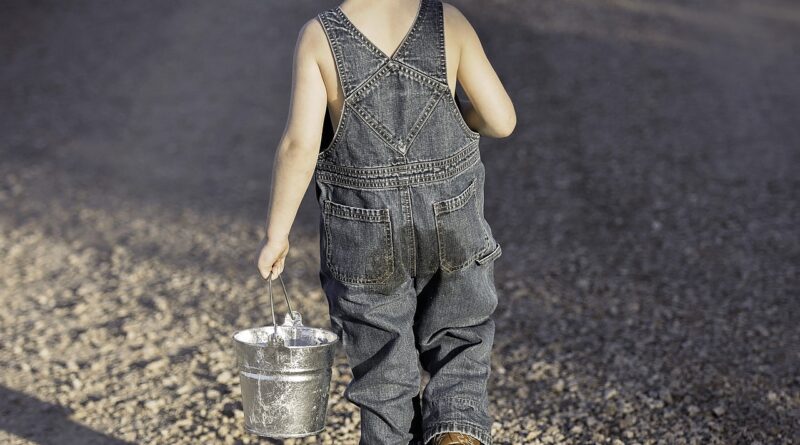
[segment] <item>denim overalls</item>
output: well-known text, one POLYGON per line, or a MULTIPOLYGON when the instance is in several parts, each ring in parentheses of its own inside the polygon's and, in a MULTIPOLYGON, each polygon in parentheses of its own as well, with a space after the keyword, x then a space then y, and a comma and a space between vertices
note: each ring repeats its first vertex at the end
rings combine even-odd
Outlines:
POLYGON ((413 25, 392 57, 375 46, 351 23, 338 6, 318 14, 331 48, 345 98, 341 121, 334 131, 329 113, 314 175, 316 194, 320 207, 320 280, 328 301, 332 328, 339 334, 354 376, 343 396, 361 409, 361 445, 427 443, 437 432, 456 431, 470 434, 486 445, 492 444, 487 388, 495 326, 492 315, 498 303, 492 264, 502 251, 483 215, 485 170, 479 152, 480 134, 469 129, 447 84, 442 3, 438 0, 422 0, 413 25), (420 398, 421 376, 418 363, 432 376, 420 398))

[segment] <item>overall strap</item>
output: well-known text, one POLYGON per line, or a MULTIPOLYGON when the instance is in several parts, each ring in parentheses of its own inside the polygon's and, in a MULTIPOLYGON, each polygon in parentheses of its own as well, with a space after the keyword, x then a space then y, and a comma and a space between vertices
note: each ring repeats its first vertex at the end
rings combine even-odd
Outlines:
POLYGON ((350 59, 355 53, 364 53, 353 42, 347 29, 348 27, 344 19, 338 12, 338 8, 333 8, 319 13, 317 17, 320 22, 325 33, 334 58, 338 76, 342 85, 345 97, 352 92, 358 81, 358 74, 351 72, 352 67, 348 67, 349 63, 345 64, 345 58, 350 59))
POLYGON ((446 83, 446 69, 444 39, 443 6, 440 0, 421 0, 418 13, 406 36, 393 55, 388 55, 374 45, 366 36, 362 34, 338 7, 322 11, 317 17, 323 28, 332 51, 345 96, 348 97, 377 71, 392 60, 402 63, 438 81, 446 83))
POLYGON ((423 6, 420 19, 399 52, 395 59, 441 82, 447 83, 446 66, 443 6, 440 0, 422 0, 423 6))

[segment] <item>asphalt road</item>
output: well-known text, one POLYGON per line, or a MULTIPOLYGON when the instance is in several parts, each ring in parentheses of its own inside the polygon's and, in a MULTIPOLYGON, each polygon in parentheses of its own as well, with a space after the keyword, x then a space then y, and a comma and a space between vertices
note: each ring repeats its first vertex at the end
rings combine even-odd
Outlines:
MULTIPOLYGON (((800 435, 800 310, 798 305, 800 244, 800 8, 795 1, 473 0, 454 2, 473 23, 517 107, 518 126, 509 139, 483 139, 480 150, 487 169, 486 217, 503 249, 495 274, 500 297, 491 389, 495 444, 796 444, 800 435)), ((0 442, 25 444, 176 443, 277 443, 244 434, 230 333, 270 322, 265 287, 252 266, 265 219, 273 155, 288 112, 292 51, 300 25, 333 2, 199 1, 36 1, 4 1, 0 7, 0 356, 0 442)), ((307 325, 330 326, 318 279, 317 211, 311 187, 298 215, 284 279, 307 325)), ((341 397, 351 373, 341 350, 335 364, 327 431, 313 438, 284 443, 357 444, 359 413, 341 397)))

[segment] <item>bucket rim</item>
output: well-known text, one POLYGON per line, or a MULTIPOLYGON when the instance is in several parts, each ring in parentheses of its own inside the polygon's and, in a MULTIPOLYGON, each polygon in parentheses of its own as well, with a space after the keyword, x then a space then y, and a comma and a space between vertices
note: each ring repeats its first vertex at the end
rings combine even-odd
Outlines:
POLYGON ((259 430, 246 424, 245 425, 245 430, 249 433, 261 437, 281 439, 290 438, 296 438, 305 437, 318 434, 326 430, 326 424, 320 429, 316 431, 291 434, 291 433, 282 435, 274 433, 268 432, 264 432, 263 430, 259 430))
MULTIPOLYGON (((330 347, 336 345, 340 340, 340 336, 334 332, 326 329, 310 327, 308 326, 293 327, 296 328, 303 328, 317 330, 321 330, 333 336, 333 341, 321 344, 311 345, 292 345, 288 346, 282 343, 276 346, 289 349, 313 349, 330 347)), ((243 332, 258 329, 269 328, 273 328, 272 324, 258 327, 240 329, 235 331, 231 336, 234 342, 249 347, 266 347, 275 346, 267 344, 251 343, 236 338, 237 335, 243 332)))

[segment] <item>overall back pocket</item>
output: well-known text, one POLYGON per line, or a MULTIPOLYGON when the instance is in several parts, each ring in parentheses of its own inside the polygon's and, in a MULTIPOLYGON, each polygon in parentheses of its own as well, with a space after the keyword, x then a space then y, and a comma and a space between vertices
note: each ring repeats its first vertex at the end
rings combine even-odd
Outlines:
POLYGON ((465 189, 455 196, 432 203, 436 225, 440 262, 443 270, 450 272, 464 268, 473 262, 495 246, 486 228, 484 220, 479 208, 476 193, 476 182, 474 178, 465 189))
POLYGON ((326 264, 331 273, 337 280, 347 283, 375 284, 387 282, 394 270, 394 259, 391 218, 388 208, 364 208, 345 205, 324 199, 323 210, 323 220, 325 232, 325 258, 326 264))

